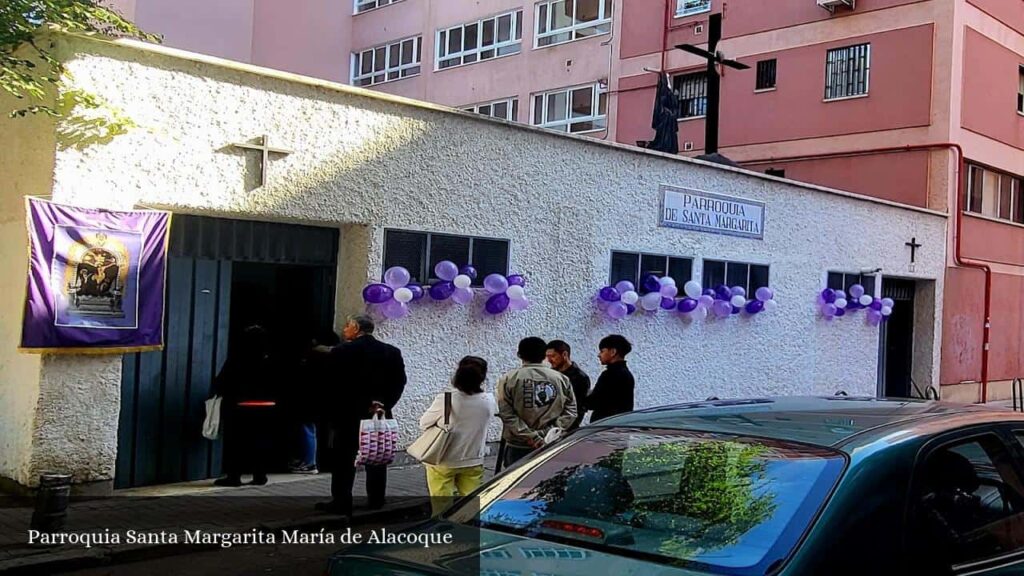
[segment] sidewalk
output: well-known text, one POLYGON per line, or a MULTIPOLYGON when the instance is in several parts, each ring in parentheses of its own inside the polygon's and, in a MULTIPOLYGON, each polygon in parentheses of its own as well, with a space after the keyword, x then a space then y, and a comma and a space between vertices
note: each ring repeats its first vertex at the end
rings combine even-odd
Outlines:
MULTIPOLYGON (((180 532, 184 527, 212 532, 243 532, 257 527, 265 531, 320 527, 336 528, 343 525, 342 517, 313 511, 314 502, 330 500, 330 475, 307 475, 271 474, 268 485, 225 488, 212 486, 212 480, 118 491, 110 498, 71 503, 68 508, 66 533, 104 533, 106 529, 158 532, 162 530, 180 532)), ((26 507, 0 508, 0 575, 11 571, 40 573, 121 562, 159 555, 182 553, 180 547, 163 544, 139 544, 99 545, 87 548, 78 543, 52 547, 29 546, 26 542, 33 509, 26 507)), ((426 513, 429 508, 424 470, 420 463, 389 468, 387 490, 389 502, 383 510, 370 511, 358 505, 365 500, 365 474, 361 471, 357 474, 354 493, 357 502, 352 524, 390 521, 426 513)), ((494 455, 485 460, 485 480, 493 475, 494 455)))

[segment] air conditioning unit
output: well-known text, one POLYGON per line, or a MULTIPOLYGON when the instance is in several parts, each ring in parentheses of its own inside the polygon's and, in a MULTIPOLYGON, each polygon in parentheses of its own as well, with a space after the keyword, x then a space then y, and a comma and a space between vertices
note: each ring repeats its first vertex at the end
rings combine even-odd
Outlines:
POLYGON ((831 13, 835 13, 836 8, 841 7, 846 7, 851 10, 855 9, 856 0, 816 0, 818 6, 827 10, 831 13))

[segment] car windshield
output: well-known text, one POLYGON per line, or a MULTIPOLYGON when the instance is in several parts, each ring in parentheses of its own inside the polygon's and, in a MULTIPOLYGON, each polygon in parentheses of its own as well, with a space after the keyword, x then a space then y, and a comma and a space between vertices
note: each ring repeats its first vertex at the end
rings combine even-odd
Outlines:
POLYGON ((786 558, 814 518, 845 466, 845 458, 836 451, 774 440, 672 430, 614 429, 600 430, 548 452, 498 478, 480 493, 479 515, 469 519, 464 510, 449 515, 450 520, 478 523, 481 527, 512 532, 539 539, 567 540, 582 547, 724 574, 762 574, 786 558))

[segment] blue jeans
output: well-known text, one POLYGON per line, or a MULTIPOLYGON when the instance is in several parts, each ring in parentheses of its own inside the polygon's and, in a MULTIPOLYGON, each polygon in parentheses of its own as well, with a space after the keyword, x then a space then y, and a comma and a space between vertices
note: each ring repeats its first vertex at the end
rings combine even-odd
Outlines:
POLYGON ((301 424, 300 433, 300 458, 303 465, 316 466, 317 440, 316 425, 312 423, 301 424))

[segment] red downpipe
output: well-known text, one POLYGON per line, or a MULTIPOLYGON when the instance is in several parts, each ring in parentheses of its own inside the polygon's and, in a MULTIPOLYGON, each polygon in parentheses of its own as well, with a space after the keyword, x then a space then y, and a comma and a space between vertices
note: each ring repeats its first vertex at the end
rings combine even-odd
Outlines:
POLYGON ((954 263, 959 267, 980 269, 985 273, 984 318, 982 345, 981 376, 981 403, 987 402, 987 391, 989 379, 989 363, 991 320, 992 286, 992 270, 988 264, 962 257, 961 239, 966 163, 962 147, 958 144, 948 142, 933 144, 911 145, 896 147, 884 147, 853 151, 783 157, 776 157, 739 161, 743 165, 801 161, 840 157, 847 157, 943 148, 953 150, 957 155, 956 170, 956 193, 954 223, 954 263))

